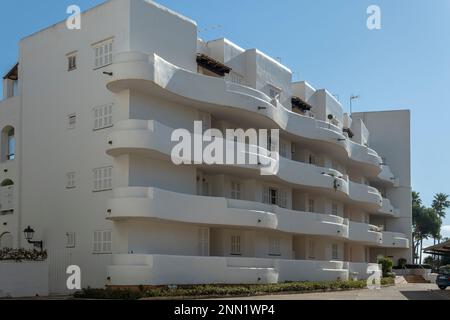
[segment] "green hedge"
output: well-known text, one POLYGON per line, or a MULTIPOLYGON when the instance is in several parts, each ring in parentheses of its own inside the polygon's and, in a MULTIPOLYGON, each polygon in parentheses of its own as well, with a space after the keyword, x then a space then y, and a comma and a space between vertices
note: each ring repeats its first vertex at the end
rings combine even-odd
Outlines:
POLYGON ((47 251, 28 250, 24 249, 10 249, 6 248, 8 249, 0 249, 0 261, 12 261, 16 262, 29 261, 43 261, 47 259, 47 251))
MULTIPOLYGON (((290 293, 300 293, 317 291, 363 289, 368 286, 365 280, 360 281, 339 281, 317 282, 294 282, 277 284, 224 286, 212 285, 184 286, 177 287, 176 289, 171 289, 167 287, 148 289, 147 290, 142 288, 138 291, 119 289, 84 289, 74 295, 75 298, 96 299, 108 299, 135 300, 143 298, 155 298, 160 297, 164 298, 179 297, 220 297, 243 296, 251 296, 267 294, 290 293)), ((382 286, 393 285, 395 280, 390 278, 382 279, 382 286)))

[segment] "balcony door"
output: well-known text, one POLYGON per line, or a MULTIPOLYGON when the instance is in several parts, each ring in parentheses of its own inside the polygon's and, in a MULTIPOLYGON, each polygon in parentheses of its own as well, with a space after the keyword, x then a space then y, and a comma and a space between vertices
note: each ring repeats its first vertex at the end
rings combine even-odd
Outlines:
POLYGON ((210 256, 210 232, 209 228, 200 228, 199 231, 198 235, 199 237, 199 255, 202 256, 210 256))

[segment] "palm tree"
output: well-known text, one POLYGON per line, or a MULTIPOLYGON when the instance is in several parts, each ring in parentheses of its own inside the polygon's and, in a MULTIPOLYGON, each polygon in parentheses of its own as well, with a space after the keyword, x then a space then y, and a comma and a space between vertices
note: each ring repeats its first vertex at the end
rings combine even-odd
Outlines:
MULTIPOLYGON (((432 203, 432 207, 435 211, 439 218, 442 226, 442 223, 443 219, 445 219, 446 215, 446 211, 450 206, 449 195, 443 193, 439 193, 434 196, 434 199, 432 203)), ((440 236, 438 237, 434 237, 434 244, 436 244, 436 239, 440 238, 440 236)), ((441 230, 439 228, 439 235, 441 234, 441 230)))

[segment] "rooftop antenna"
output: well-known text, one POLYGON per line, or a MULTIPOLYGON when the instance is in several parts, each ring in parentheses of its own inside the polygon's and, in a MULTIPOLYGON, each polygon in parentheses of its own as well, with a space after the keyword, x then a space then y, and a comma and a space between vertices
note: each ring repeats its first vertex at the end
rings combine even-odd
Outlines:
POLYGON ((206 26, 206 27, 202 29, 198 29, 198 33, 202 33, 205 34, 210 31, 220 30, 223 29, 223 26, 219 24, 218 25, 214 25, 206 26))
POLYGON ((360 98, 360 96, 358 95, 353 95, 353 93, 350 97, 350 114, 351 116, 353 112, 353 108, 352 106, 353 100, 361 99, 360 98))
POLYGON ((333 95, 336 99, 339 103, 340 101, 340 95, 338 94, 333 94, 333 95))

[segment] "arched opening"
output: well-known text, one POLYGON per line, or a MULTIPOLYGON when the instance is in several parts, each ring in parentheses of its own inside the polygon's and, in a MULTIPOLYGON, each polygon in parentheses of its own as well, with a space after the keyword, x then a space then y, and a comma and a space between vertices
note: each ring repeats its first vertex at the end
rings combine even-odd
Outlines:
POLYGON ((0 236, 0 249, 4 249, 7 248, 12 249, 13 247, 13 238, 11 233, 7 232, 6 232, 1 235, 0 236))
POLYGON ((9 179, 5 179, 0 185, 0 214, 3 215, 10 214, 14 213, 14 182, 9 179))
POLYGON ((10 126, 6 126, 2 131, 2 161, 7 161, 16 159, 15 158, 15 142, 16 144, 15 135, 15 131, 14 127, 10 126))

